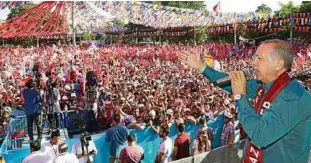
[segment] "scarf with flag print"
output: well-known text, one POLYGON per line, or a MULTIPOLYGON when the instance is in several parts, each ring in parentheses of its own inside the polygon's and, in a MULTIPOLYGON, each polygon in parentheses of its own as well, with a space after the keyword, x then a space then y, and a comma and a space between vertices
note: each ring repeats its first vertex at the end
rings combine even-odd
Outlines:
MULTIPOLYGON (((292 80, 292 78, 287 74, 289 73, 285 72, 278 77, 269 89, 266 95, 264 95, 264 88, 261 84, 257 91, 255 103, 254 107, 257 113, 261 116, 263 113, 265 109, 269 109, 271 104, 278 95, 283 88, 289 84, 292 80)), ((244 163, 255 163, 253 162, 259 163, 263 163, 263 149, 254 145, 250 139, 250 143, 248 143, 244 160, 244 163)))

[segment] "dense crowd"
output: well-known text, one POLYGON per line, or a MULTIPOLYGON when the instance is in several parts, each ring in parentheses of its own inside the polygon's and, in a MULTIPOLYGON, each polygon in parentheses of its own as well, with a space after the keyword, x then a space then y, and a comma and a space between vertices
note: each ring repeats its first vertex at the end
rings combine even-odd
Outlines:
MULTIPOLYGON (((252 56, 255 52, 255 47, 251 47, 242 43, 238 46, 227 44, 206 43, 198 46, 193 46, 180 44, 150 45, 111 45, 98 48, 94 46, 88 47, 76 47, 65 45, 44 46, 37 48, 26 48, 18 47, 8 48, 4 47, 0 48, 0 81, 1 117, 1 124, 4 125, 8 123, 11 108, 24 108, 26 115, 30 115, 39 110, 48 115, 50 126, 56 121, 54 128, 60 128, 60 115, 63 111, 74 110, 81 111, 86 109, 90 118, 89 123, 84 126, 90 133, 98 130, 98 123, 103 129, 108 129, 119 124, 129 129, 141 130, 149 126, 153 128, 156 133, 167 136, 171 126, 176 125, 180 133, 184 132, 183 124, 187 122, 201 125, 199 134, 195 141, 192 154, 197 154, 211 150, 211 142, 214 138, 213 129, 206 126, 207 121, 213 121, 220 113, 225 115, 225 123, 221 139, 222 146, 234 143, 234 122, 236 118, 235 104, 232 95, 216 87, 206 79, 197 71, 189 68, 178 60, 178 52, 187 50, 204 54, 203 58, 217 69, 224 72, 248 69, 252 60, 252 56), (37 98, 36 103, 31 103, 31 107, 25 105, 37 98)), ((311 90, 310 74, 311 56, 308 46, 298 39, 294 44, 295 65, 293 69, 298 75, 307 89, 311 90)), ((184 153, 177 155, 175 159, 191 155, 184 153)), ((128 138, 129 142, 135 141, 135 136, 131 135, 128 138)), ((31 141, 34 139, 32 133, 28 133, 31 141)), ((177 142, 188 138, 184 135, 177 142)), ((28 125, 28 132, 32 130, 32 126, 28 125)), ((30 117, 31 121, 35 121, 36 117, 30 117)), ((40 131, 41 124, 37 123, 40 131)), ((115 154, 114 159, 120 157, 115 154)), ((3 135, 5 131, 1 128, 3 135)))

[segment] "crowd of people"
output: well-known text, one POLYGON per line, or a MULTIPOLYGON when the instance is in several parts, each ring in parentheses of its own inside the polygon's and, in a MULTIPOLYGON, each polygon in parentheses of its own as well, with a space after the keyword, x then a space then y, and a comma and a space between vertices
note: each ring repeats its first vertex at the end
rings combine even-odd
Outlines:
MULTIPOLYGON (((102 47, 77 47, 66 45, 56 45, 27 48, 17 47, 10 48, 4 47, 0 48, 0 63, 1 117, 1 126, 8 123, 11 108, 23 108, 27 117, 28 127, 28 135, 30 140, 34 140, 32 125, 34 121, 37 125, 38 135, 37 139, 42 140, 42 124, 40 116, 47 115, 52 134, 54 128, 60 128, 60 115, 67 110, 87 111, 89 119, 85 127, 91 134, 98 130, 98 124, 107 131, 107 141, 118 140, 117 145, 110 150, 111 161, 128 162, 127 159, 138 160, 143 158, 143 149, 136 147, 120 151, 119 147, 127 141, 130 146, 135 146, 135 135, 129 135, 127 129, 133 129, 142 130, 147 127, 151 128, 164 139, 159 148, 159 153, 156 159, 157 162, 165 162, 190 156, 212 150, 211 143, 214 138, 213 129, 206 125, 208 121, 213 121, 218 115, 223 114, 225 118, 223 131, 221 138, 221 145, 231 145, 234 141, 234 130, 241 129, 240 124, 235 128, 234 123, 237 113, 233 96, 215 86, 201 75, 199 71, 190 68, 178 60, 179 51, 190 51, 202 53, 202 59, 214 65, 215 69, 225 72, 248 69, 252 60, 252 56, 257 48, 243 44, 236 46, 226 43, 221 44, 215 43, 208 43, 197 46, 179 44, 149 45, 109 45, 102 47), (201 125, 200 130, 191 151, 184 149, 189 149, 190 139, 184 131, 184 124, 188 122, 201 125), (168 136, 172 124, 178 128, 179 136, 173 143, 168 136), (123 131, 121 135, 114 133, 123 131)), ((310 70, 311 64, 311 57, 308 46, 300 41, 294 41, 295 64, 293 70, 298 74, 307 90, 311 90, 310 70)), ((33 151, 38 151, 38 143, 34 142, 30 144, 33 151)), ((64 151, 66 145, 61 145, 54 149, 64 151)))

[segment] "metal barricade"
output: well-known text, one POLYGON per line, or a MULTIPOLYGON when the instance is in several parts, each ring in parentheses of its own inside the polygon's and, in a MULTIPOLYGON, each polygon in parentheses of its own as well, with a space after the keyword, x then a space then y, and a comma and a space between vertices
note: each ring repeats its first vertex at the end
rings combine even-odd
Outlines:
POLYGON ((75 111, 69 110, 71 111, 64 112, 64 123, 67 129, 68 133, 78 133, 84 130, 85 125, 87 121, 86 115, 86 111, 75 111))
POLYGON ((195 157, 190 157, 174 161, 171 163, 204 163, 208 162, 215 163, 240 163, 241 161, 242 156, 243 152, 243 148, 245 143, 245 141, 243 141, 234 144, 230 146, 223 146, 215 149, 209 152, 202 153, 194 156, 195 157))
POLYGON ((22 147, 22 143, 24 139, 28 132, 27 131, 27 121, 26 116, 18 116, 18 117, 11 119, 9 123, 8 124, 6 131, 7 135, 7 149, 10 150, 17 148, 21 148, 22 147))

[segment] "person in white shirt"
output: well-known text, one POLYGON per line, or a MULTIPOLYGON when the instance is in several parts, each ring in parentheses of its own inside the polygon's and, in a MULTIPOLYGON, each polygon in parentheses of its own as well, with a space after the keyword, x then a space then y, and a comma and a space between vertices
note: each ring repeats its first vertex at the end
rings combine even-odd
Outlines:
POLYGON ((71 153, 75 154, 79 160, 79 163, 87 163, 89 157, 89 162, 93 162, 93 155, 94 157, 97 153, 97 149, 93 140, 86 140, 87 138, 85 137, 89 137, 91 139, 90 135, 88 132, 84 132, 80 137, 80 141, 79 139, 72 147, 71 153), (83 143, 83 147, 82 145, 83 143))
POLYGON ((79 161, 75 154, 69 153, 67 151, 68 147, 66 143, 61 143, 58 147, 59 155, 55 158, 54 163, 79 163, 79 161))
POLYGON ((30 144, 31 155, 27 156, 22 162, 23 163, 52 163, 53 159, 48 155, 45 153, 40 151, 41 145, 39 141, 37 140, 33 141, 30 144))
POLYGON ((58 129, 52 132, 50 141, 43 143, 41 151, 46 153, 48 155, 54 159, 58 156, 59 152, 58 151, 58 145, 60 142, 60 132, 58 129))
POLYGON ((159 133, 160 137, 162 138, 162 142, 161 142, 160 146, 156 159, 155 163, 167 163, 171 161, 172 161, 172 153, 173 145, 172 140, 168 137, 169 133, 169 128, 165 127, 161 127, 159 133))

